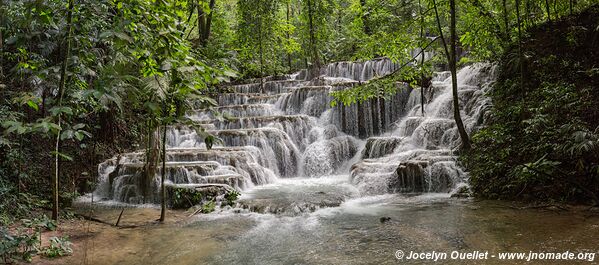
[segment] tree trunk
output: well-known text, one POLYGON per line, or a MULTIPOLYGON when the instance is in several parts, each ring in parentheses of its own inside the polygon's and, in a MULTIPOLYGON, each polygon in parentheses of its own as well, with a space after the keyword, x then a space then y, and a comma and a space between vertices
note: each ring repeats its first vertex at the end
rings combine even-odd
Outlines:
MULTIPOLYGON (((167 123, 165 122, 163 127, 162 138, 162 153, 161 157, 162 161, 161 176, 161 207, 160 222, 164 222, 165 220, 166 208, 166 190, 165 186, 166 172, 166 139, 167 127, 167 123)), ((164 109, 166 110, 166 106, 164 109)))
MULTIPOLYGON (((290 20, 290 15, 291 10, 290 7, 290 0, 288 0, 286 4, 286 21, 287 25, 291 25, 290 20)), ((292 68, 291 52, 287 52, 287 59, 289 70, 293 69, 292 68)), ((288 43, 292 42, 291 41, 291 38, 289 30, 287 30, 286 34, 288 43)))
POLYGON ((368 15, 366 9, 366 0, 360 0, 361 10, 361 21, 362 19, 364 33, 367 35, 371 35, 372 32, 368 24, 368 15))
POLYGON ((143 178, 142 177, 139 184, 142 190, 143 200, 144 204, 148 202, 147 199, 151 192, 151 187, 152 179, 156 176, 157 162, 159 155, 159 133, 157 129, 160 126, 156 126, 153 120, 147 121, 147 137, 146 158, 144 167, 143 178))
POLYGON ((458 87, 457 83, 456 50, 456 17, 455 15, 456 11, 455 0, 450 0, 450 14, 451 18, 450 25, 450 41, 451 53, 448 49, 445 39, 443 35, 437 8, 436 1, 433 0, 434 9, 438 28, 446 55, 451 73, 454 117, 462 143, 462 148, 468 150, 471 146, 469 137, 463 125, 459 108, 458 87))
POLYGON ((522 40, 521 27, 520 6, 520 0, 515 0, 516 4, 517 25, 518 33, 518 53, 519 57, 520 77, 520 86, 523 92, 524 72, 524 58, 522 48, 522 40))
POLYGON ((453 100, 454 116, 460 137, 462 141, 462 146, 465 150, 470 149, 470 140, 462 121, 459 106, 458 90, 457 75, 457 69, 456 42, 457 38, 456 29, 456 7, 455 0, 450 0, 450 13, 451 17, 450 30, 450 45, 451 49, 450 62, 449 61, 452 78, 452 88, 453 100))
POLYGON ((258 32, 259 50, 260 70, 260 75, 261 93, 265 94, 264 73, 264 68, 263 47, 263 40, 262 27, 263 27, 261 18, 260 16, 258 23, 259 23, 258 28, 258 32))
MULTIPOLYGON (((58 96, 59 96, 58 105, 61 108, 66 84, 66 75, 68 64, 68 60, 70 52, 71 44, 72 20, 72 13, 74 6, 74 0, 69 0, 68 4, 67 17, 67 27, 66 44, 64 56, 61 68, 58 96)), ((55 145, 55 173, 52 180, 53 186, 52 190, 53 192, 53 197, 52 220, 58 220, 59 204, 59 187, 60 165, 60 155, 59 157, 60 149, 60 138, 62 130, 60 127, 62 124, 62 113, 58 113, 58 123, 59 129, 57 133, 55 145)))
MULTIPOLYGON (((507 4, 507 0, 502 0, 503 10, 503 16, 505 31, 505 40, 509 43, 511 38, 510 35, 510 31, 509 24, 507 4)), ((507 43, 506 44, 507 46, 507 43)))
MULTIPOLYGON (((573 12, 572 11, 572 1, 573 1, 575 0, 570 0, 570 14, 571 16, 573 12)), ((1 43, 0 45, 1 47, 1 43)))
POLYGON ((546 10, 548 18, 548 21, 551 21, 550 10, 549 0, 545 0, 546 10))
POLYGON ((420 42, 421 56, 420 69, 421 73, 420 77, 421 107, 421 112, 423 117, 425 114, 425 108, 424 104, 425 104, 424 88, 425 84, 424 67, 424 56, 425 58, 424 49, 425 49, 424 44, 424 14, 423 16, 421 1, 419 0, 418 3, 419 7, 420 23, 420 42))
POLYGON ((209 5, 210 13, 207 14, 204 32, 203 41, 204 45, 207 42, 210 36, 211 30, 211 24, 215 6, 215 0, 210 0, 209 5))
POLYGON ((316 46, 315 31, 313 23, 314 10, 313 9, 313 0, 308 0, 308 9, 309 27, 310 49, 310 51, 312 55, 312 65, 311 70, 312 78, 316 77, 319 75, 320 69, 320 60, 317 47, 316 46))
POLYGON ((203 40, 204 33, 203 33, 205 26, 206 21, 205 18, 206 15, 202 7, 201 2, 204 0, 198 0, 197 7, 196 5, 198 16, 197 20, 198 28, 198 43, 199 47, 204 45, 203 40))
POLYGON ((531 17, 530 9, 531 9, 529 0, 524 0, 525 15, 525 19, 521 21, 523 22, 522 25, 530 26, 534 24, 535 23, 531 23, 532 15, 531 17))
POLYGON ((201 47, 205 46, 210 36, 211 30, 211 26, 213 11, 215 7, 215 0, 210 0, 209 5, 209 9, 210 9, 208 13, 204 12, 201 3, 204 0, 199 0, 197 5, 198 21, 198 43, 201 47))
MULTIPOLYGON (((3 48, 3 31, 1 27, 0 28, 0 78, 4 79, 3 78, 3 67, 4 63, 3 62, 4 58, 3 53, 4 55, 3 48)), ((0 0, 0 6, 3 6, 4 4, 2 0, 0 0)), ((0 15, 5 15, 1 13, 0 13, 0 15)))

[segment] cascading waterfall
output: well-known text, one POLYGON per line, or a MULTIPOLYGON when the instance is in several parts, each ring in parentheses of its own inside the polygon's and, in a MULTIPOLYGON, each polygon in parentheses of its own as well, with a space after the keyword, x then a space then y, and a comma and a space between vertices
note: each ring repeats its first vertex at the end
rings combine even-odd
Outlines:
MULTIPOLYGON (((423 115, 420 103, 421 89, 412 91, 410 98, 406 107, 410 109, 406 115, 397 121, 397 128, 379 138, 369 139, 369 143, 363 154, 363 160, 353 166, 351 174, 352 181, 363 193, 372 194, 382 194, 390 192, 449 192, 467 179, 467 174, 457 165, 456 158, 452 151, 460 144, 460 140, 453 116, 451 84, 451 77, 445 72, 437 74, 433 79, 432 86, 425 92, 426 102, 423 115), (388 148, 394 148, 391 153, 388 148)), ((467 131, 471 133, 484 122, 487 111, 490 107, 491 101, 483 94, 488 90, 495 75, 495 67, 487 64, 475 64, 461 69, 458 73, 458 91, 462 118, 467 131)))
MULTIPOLYGON (((407 84, 398 83, 395 96, 384 99, 374 99, 350 106, 330 106, 330 92, 351 87, 376 77, 391 73, 399 67, 388 59, 379 59, 360 63, 340 62, 324 66, 319 77, 309 78, 307 71, 285 76, 250 80, 245 84, 226 86, 218 97, 219 107, 211 110, 196 110, 187 115, 202 125, 205 130, 218 138, 213 149, 207 151, 201 134, 185 126, 171 126, 167 132, 167 149, 166 178, 169 185, 222 184, 238 190, 244 190, 270 183, 286 183, 282 178, 310 178, 329 183, 323 176, 350 173, 349 182, 363 195, 391 193, 432 192, 450 192, 467 178, 467 174, 458 165, 452 151, 460 143, 452 112, 451 85, 448 72, 437 73, 430 88, 410 88, 407 84), (421 113, 420 98, 422 92, 426 99, 425 114, 421 113)), ((142 192, 144 152, 126 153, 99 164, 100 183, 94 194, 107 199, 126 203, 159 202, 159 173, 149 182, 150 195, 142 192)), ((494 67, 482 63, 463 68, 458 74, 460 105, 464 122, 468 131, 472 133, 485 119, 491 102, 484 95, 494 77, 494 67)), ((330 200, 324 199, 316 205, 333 205, 330 200)), ((299 208, 315 210, 314 205, 305 205, 299 208)), ((335 198, 342 202, 343 196, 338 194, 335 198)))

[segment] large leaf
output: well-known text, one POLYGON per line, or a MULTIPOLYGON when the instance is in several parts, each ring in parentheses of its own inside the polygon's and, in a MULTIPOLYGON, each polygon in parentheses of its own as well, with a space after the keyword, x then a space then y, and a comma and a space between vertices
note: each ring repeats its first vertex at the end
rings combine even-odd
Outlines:
POLYGON ((72 115, 73 113, 72 108, 65 106, 61 106, 63 107, 54 107, 49 110, 52 115, 54 116, 58 116, 59 114, 63 114, 72 115))

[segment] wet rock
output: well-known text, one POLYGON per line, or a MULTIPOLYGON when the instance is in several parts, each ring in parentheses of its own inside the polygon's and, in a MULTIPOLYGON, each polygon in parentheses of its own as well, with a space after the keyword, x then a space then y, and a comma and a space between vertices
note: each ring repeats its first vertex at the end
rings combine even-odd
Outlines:
POLYGON ((383 223, 387 222, 391 220, 391 217, 380 217, 380 219, 379 219, 381 223, 383 223))
POLYGON ((376 158, 384 156, 393 153, 394 149, 402 142, 402 138, 396 137, 372 137, 367 140, 365 147, 362 152, 362 159, 369 158, 376 158))
POLYGON ((185 185, 167 185, 166 190, 169 206, 174 209, 185 209, 190 208, 196 205, 203 205, 207 203, 217 201, 221 197, 231 191, 231 188, 226 186, 207 186, 200 184, 195 185, 193 184, 187 184, 185 185))
POLYGON ((395 172, 397 178, 390 183, 390 188, 395 190, 397 192, 422 192, 426 191, 425 170, 428 166, 428 161, 408 161, 400 163, 395 172))

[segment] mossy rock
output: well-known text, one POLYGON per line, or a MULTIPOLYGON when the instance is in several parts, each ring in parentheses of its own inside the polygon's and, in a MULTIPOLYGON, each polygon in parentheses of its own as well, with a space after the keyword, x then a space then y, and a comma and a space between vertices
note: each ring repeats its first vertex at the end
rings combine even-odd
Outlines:
POLYGON ((194 188, 186 187, 171 187, 173 186, 167 188, 167 194, 168 198, 170 198, 169 202, 169 206, 173 209, 187 209, 195 205, 201 204, 205 198, 205 194, 203 192, 199 191, 194 188))

